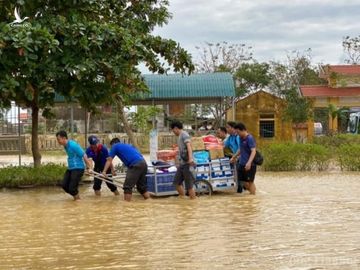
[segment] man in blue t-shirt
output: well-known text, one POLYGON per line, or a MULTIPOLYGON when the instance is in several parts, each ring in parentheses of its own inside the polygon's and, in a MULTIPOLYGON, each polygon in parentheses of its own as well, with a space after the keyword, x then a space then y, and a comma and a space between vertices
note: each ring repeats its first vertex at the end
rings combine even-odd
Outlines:
POLYGON ((227 139, 224 142, 224 147, 230 149, 231 153, 229 155, 231 159, 230 160, 231 163, 235 163, 236 162, 236 158, 235 154, 238 152, 240 143, 240 139, 235 129, 236 123, 234 122, 229 121, 226 126, 226 129, 229 135, 227 139))
POLYGON ((107 171, 110 167, 113 159, 117 156, 128 169, 127 170, 126 176, 123 188, 124 192, 124 199, 127 201, 131 201, 132 195, 132 191, 135 186, 140 194, 145 198, 143 199, 147 199, 151 196, 147 190, 147 185, 146 176, 148 167, 146 162, 142 155, 134 146, 127 144, 121 143, 118 138, 113 138, 110 143, 111 147, 110 154, 104 168, 103 173, 105 176, 107 171))
POLYGON ((240 138, 240 151, 235 155, 240 155, 240 158, 238 160, 238 181, 245 181, 245 188, 251 193, 249 194, 255 195, 256 191, 256 187, 254 183, 256 172, 256 164, 253 162, 256 155, 256 143, 254 137, 250 134, 248 132, 245 125, 243 123, 239 123, 235 125, 235 129, 238 134, 240 138))
MULTIPOLYGON (((94 169, 93 169, 95 172, 102 173, 108 157, 109 157, 109 153, 108 150, 105 145, 101 144, 96 136, 92 135, 88 137, 88 141, 90 146, 86 149, 86 154, 88 158, 93 160, 94 164, 94 169)), ((94 177, 94 183, 93 187, 95 194, 95 195, 100 196, 101 194, 100 189, 101 191, 102 180, 96 177, 94 177)), ((118 191, 116 186, 115 185, 108 182, 106 182, 107 187, 115 194, 113 195, 119 195, 119 191, 118 191)), ((112 166, 108 169, 107 174, 114 172, 114 169, 112 165, 110 165, 112 166)))
POLYGON ((78 190, 78 186, 82 177, 84 173, 85 167, 84 161, 85 161, 87 169, 89 169, 91 164, 90 160, 87 157, 85 153, 79 144, 73 140, 69 140, 66 131, 60 131, 56 133, 56 137, 59 144, 63 146, 67 154, 68 168, 65 173, 63 181, 62 186, 65 192, 73 196, 74 200, 79 200, 80 198, 78 190))

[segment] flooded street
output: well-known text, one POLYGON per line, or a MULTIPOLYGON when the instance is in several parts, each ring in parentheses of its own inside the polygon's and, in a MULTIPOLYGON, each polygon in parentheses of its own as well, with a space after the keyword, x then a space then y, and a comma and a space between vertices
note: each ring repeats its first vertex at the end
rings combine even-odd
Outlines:
POLYGON ((0 269, 360 269, 360 174, 352 173, 261 173, 257 177, 258 194, 254 196, 229 193, 217 194, 209 198, 203 198, 193 201, 185 200, 174 197, 155 199, 145 202, 135 195, 135 202, 127 203, 115 197, 103 185, 103 196, 95 199, 91 185, 83 185, 81 189, 82 201, 74 202, 58 188, 4 191, 0 192, 1 209, 0 214, 0 269))

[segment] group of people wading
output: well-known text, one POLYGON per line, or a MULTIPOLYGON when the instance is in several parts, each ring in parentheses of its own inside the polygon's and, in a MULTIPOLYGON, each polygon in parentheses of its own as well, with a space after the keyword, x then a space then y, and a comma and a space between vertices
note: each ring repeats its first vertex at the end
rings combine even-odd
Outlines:
MULTIPOLYGON (((148 166, 145 159, 138 149, 129 144, 121 143, 118 138, 113 138, 110 142, 110 152, 105 145, 100 143, 99 139, 93 135, 89 136, 88 141, 89 145, 85 152, 82 148, 76 141, 69 139, 66 131, 60 131, 56 133, 57 142, 64 147, 67 154, 67 159, 68 167, 62 183, 62 188, 76 200, 80 199, 78 187, 82 177, 86 171, 88 173, 92 170, 106 177, 111 174, 115 177, 116 173, 113 164, 113 159, 117 156, 127 169, 123 188, 124 200, 131 201, 133 189, 136 187, 137 191, 141 194, 144 199, 149 199, 150 195, 147 189, 146 175, 148 170, 148 166)), ((229 157, 237 172, 238 192, 241 193, 244 187, 251 194, 255 194, 256 188, 254 183, 256 171, 256 167, 254 160, 256 153, 256 144, 253 136, 249 134, 244 124, 240 123, 228 122, 226 127, 219 128, 217 136, 223 140, 225 148, 225 155, 229 157)), ((179 196, 184 197, 186 193, 189 195, 190 199, 196 199, 194 185, 195 178, 190 169, 196 165, 194 161, 190 135, 183 128, 183 124, 178 121, 173 121, 170 126, 172 131, 178 138, 177 142, 179 150, 177 161, 177 171, 173 181, 179 196)), ((102 182, 101 177, 95 177, 93 187, 95 195, 100 196, 102 182)), ((116 185, 112 184, 111 181, 106 181, 107 186, 115 196, 120 195, 116 185)))

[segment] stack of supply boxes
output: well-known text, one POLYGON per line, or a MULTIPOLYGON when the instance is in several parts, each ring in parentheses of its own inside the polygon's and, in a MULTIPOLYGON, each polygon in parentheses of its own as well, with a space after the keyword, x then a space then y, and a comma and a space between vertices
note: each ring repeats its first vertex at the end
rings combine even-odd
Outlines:
POLYGON ((229 159, 224 157, 223 145, 215 136, 209 135, 202 137, 192 137, 192 144, 194 161, 196 164, 196 179, 200 180, 201 179, 210 181, 214 189, 231 187, 235 186, 233 171, 229 159))

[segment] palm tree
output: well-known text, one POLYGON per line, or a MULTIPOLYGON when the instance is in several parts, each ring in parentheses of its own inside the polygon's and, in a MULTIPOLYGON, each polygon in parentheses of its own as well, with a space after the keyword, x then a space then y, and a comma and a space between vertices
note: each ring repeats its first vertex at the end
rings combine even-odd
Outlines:
POLYGON ((328 112, 331 119, 331 123, 329 123, 329 131, 332 133, 336 133, 338 130, 338 121, 346 119, 346 114, 345 114, 348 110, 348 108, 342 107, 343 108, 338 108, 337 106, 333 104, 329 104, 328 108, 328 112))

